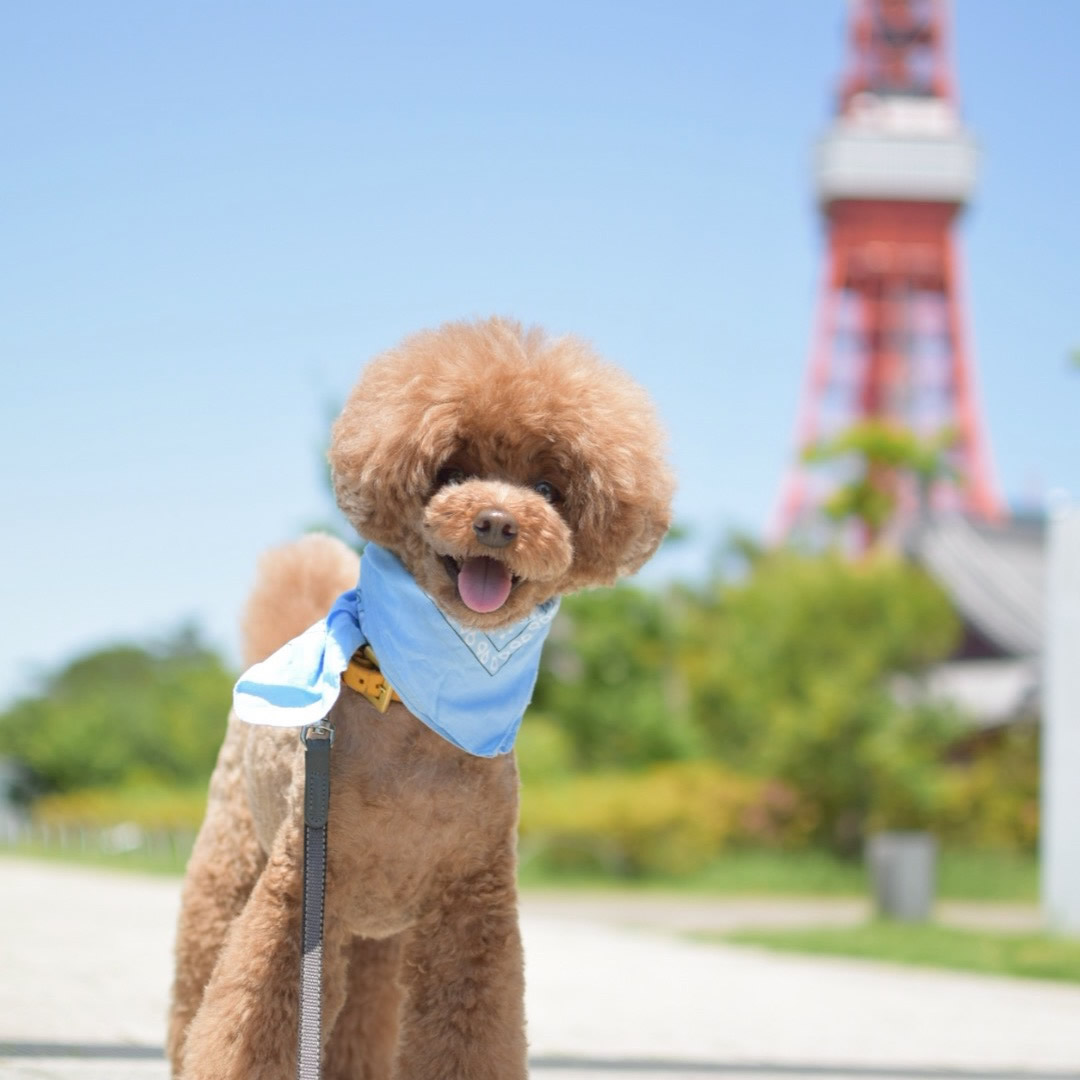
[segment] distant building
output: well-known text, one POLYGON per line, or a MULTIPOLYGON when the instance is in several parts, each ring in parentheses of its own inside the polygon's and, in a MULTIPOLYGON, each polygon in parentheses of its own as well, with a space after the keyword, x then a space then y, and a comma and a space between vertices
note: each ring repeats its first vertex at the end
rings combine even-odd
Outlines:
POLYGON ((1044 646, 1045 572, 1045 521, 1041 518, 1017 518, 994 524, 950 514, 925 521, 910 534, 906 547, 911 558, 929 573, 950 598, 963 623, 963 637, 953 656, 926 675, 920 690, 930 699, 952 703, 980 727, 988 729, 1016 722, 1037 720, 1041 706, 1041 671, 1044 646))

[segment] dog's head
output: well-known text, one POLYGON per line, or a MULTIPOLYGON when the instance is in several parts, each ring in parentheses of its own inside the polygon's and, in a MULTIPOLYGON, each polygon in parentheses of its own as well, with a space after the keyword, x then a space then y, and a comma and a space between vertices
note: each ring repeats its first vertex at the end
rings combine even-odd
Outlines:
POLYGON ((574 338, 549 339, 503 319, 470 324, 458 323, 415 335, 370 363, 333 428, 330 457, 337 502, 362 536, 395 552, 419 584, 448 614, 463 624, 489 629, 516 622, 549 597, 592 585, 609 584, 640 567, 655 550, 668 527, 673 482, 662 456, 662 434, 646 394, 625 375, 600 361, 584 343, 574 338))

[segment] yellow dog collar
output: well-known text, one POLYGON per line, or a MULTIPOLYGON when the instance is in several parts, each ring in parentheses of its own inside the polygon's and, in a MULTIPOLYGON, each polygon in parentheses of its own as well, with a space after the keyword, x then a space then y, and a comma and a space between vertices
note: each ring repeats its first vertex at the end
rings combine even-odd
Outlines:
POLYGON ((352 689, 365 697, 381 713, 385 713, 392 702, 401 702, 400 697, 380 670, 374 653, 369 645, 365 645, 354 654, 342 676, 343 682, 352 689))

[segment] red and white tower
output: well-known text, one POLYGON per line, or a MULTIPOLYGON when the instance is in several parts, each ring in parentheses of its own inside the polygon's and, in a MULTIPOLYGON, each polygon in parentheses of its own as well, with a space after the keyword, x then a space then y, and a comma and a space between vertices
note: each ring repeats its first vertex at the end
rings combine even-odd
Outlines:
MULTIPOLYGON (((975 177, 976 149, 959 119, 945 46, 946 0, 852 0, 850 8, 850 62, 839 96, 836 119, 818 146, 816 182, 827 233, 827 250, 813 343, 796 436, 799 451, 860 422, 873 420, 899 425, 926 436, 952 429, 954 478, 940 480, 931 494, 932 506, 963 511, 983 519, 999 519, 1003 508, 994 486, 974 388, 974 368, 967 338, 955 220, 970 197, 975 177)), ((786 481, 779 510, 779 530, 783 535, 814 518, 837 478, 796 463, 786 481)))

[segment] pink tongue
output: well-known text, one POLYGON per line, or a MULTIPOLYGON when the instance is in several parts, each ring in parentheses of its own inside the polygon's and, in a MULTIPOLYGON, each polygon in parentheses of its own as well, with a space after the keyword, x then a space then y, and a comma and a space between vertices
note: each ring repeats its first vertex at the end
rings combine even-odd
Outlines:
POLYGON ((464 562, 459 572, 457 584, 460 597, 464 604, 472 610, 479 613, 486 613, 494 611, 501 607, 509 595, 512 584, 511 574, 505 566, 496 560, 486 557, 468 557, 464 562))

